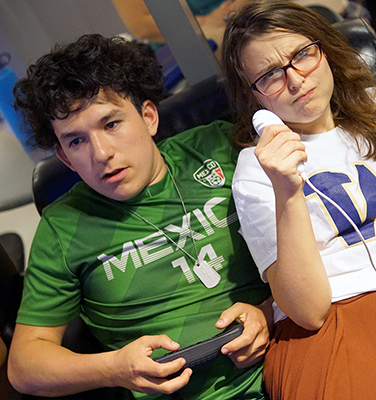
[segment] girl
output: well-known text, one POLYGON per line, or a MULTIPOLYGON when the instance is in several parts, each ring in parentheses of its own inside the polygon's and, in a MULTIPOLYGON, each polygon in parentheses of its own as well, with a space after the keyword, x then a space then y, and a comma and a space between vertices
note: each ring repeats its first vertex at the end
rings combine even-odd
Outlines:
POLYGON ((376 207, 376 107, 367 88, 376 86, 371 74, 357 53, 346 43, 343 37, 320 16, 306 8, 285 0, 254 0, 228 21, 223 43, 223 63, 230 97, 239 114, 234 134, 234 143, 242 149, 233 182, 233 191, 241 225, 241 231, 259 268, 262 278, 270 284, 275 302, 275 333, 265 360, 264 379, 266 390, 272 399, 298 400, 373 398, 376 378, 376 292, 376 272, 359 235, 363 237, 371 254, 376 254, 375 227, 376 207), (277 114, 286 123, 267 126, 259 140, 252 126, 252 116, 258 108, 265 108, 277 114), (345 216, 324 197, 315 191, 310 184, 341 206, 360 229, 358 234, 345 216), (303 161, 309 182, 305 183, 296 166, 303 161))

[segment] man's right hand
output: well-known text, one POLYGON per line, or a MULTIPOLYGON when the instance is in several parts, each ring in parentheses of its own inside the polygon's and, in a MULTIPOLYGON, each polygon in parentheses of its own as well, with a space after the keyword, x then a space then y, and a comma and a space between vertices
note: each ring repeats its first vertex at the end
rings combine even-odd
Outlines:
POLYGON ((17 324, 14 332, 8 365, 8 375, 12 384, 18 392, 40 396, 64 396, 103 387, 122 387, 136 391, 149 394, 160 392, 166 394, 172 393, 187 384, 192 373, 191 369, 187 368, 178 377, 168 380, 166 377, 179 371, 185 365, 185 360, 181 358, 169 363, 158 363, 151 358, 154 349, 163 348, 169 351, 177 350, 180 346, 165 335, 151 336, 144 336, 118 350, 93 354, 79 354, 71 351, 61 346, 62 338, 66 329, 66 325, 51 327, 42 327, 17 324))
POLYGON ((166 394, 170 394, 180 389, 188 383, 192 373, 191 369, 187 368, 178 376, 172 379, 166 379, 169 375, 174 374, 180 370, 185 365, 185 360, 180 358, 168 363, 159 363, 150 358, 154 349, 161 348, 171 351, 175 351, 179 348, 179 344, 175 343, 167 335, 160 335, 156 336, 144 336, 136 340, 114 353, 114 366, 118 370, 113 373, 120 381, 115 382, 116 386, 122 386, 135 391, 148 394, 153 394, 158 392, 166 394))

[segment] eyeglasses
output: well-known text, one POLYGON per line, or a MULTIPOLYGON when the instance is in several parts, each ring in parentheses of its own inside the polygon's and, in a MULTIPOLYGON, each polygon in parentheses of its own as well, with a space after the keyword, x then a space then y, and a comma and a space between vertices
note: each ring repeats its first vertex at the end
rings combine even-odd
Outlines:
POLYGON ((276 68, 266 73, 259 78, 251 85, 252 89, 260 93, 265 96, 271 96, 281 91, 285 86, 287 82, 287 69, 291 67, 299 73, 308 73, 315 69, 322 60, 322 50, 319 42, 315 41, 300 49, 285 66, 276 68))

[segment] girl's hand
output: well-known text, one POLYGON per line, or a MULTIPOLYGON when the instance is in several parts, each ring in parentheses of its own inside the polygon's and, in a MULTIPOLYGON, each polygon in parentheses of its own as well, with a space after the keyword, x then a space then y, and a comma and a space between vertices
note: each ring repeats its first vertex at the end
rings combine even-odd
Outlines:
POLYGON ((295 194, 302 189, 304 181, 297 171, 297 166, 299 162, 305 162, 307 158, 304 145, 301 141, 300 135, 292 131, 287 125, 270 125, 265 128, 255 150, 255 154, 261 166, 272 182, 274 190, 278 192, 281 191, 286 195, 290 196, 295 194))

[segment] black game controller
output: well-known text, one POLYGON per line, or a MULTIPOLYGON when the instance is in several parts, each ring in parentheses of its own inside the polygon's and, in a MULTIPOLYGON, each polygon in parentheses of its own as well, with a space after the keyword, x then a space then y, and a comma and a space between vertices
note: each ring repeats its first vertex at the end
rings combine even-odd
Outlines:
MULTIPOLYGON (((209 361, 217 357, 220 353, 222 346, 239 336, 240 336, 244 329, 242 324, 237 323, 229 326, 218 334, 208 339, 183 348, 166 354, 155 358, 154 360, 160 363, 164 363, 172 361, 178 358, 182 357, 187 361, 182 369, 191 368, 209 361)), ((177 376, 181 371, 169 377, 177 376)))

